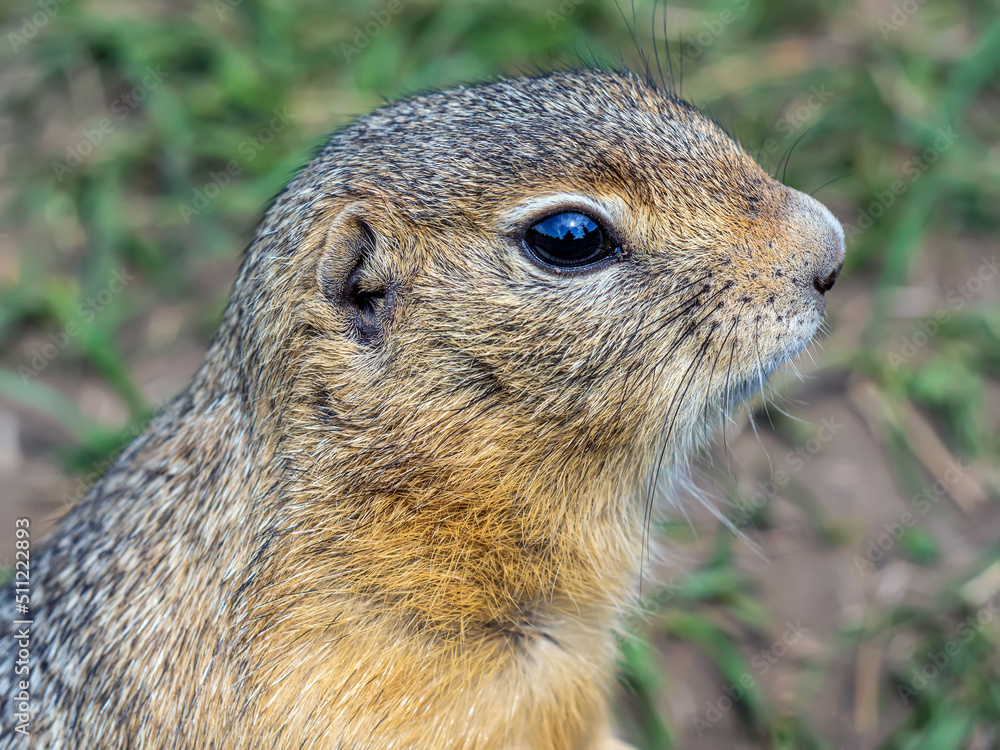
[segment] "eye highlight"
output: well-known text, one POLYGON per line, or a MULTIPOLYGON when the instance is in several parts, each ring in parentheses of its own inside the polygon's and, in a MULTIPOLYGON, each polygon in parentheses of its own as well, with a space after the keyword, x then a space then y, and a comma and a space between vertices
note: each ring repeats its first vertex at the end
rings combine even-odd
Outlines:
POLYGON ((617 251, 615 244, 597 221, 585 214, 577 212, 562 212, 547 217, 531 225, 525 233, 524 242, 531 252, 543 263, 559 268, 578 268, 595 264, 617 251))

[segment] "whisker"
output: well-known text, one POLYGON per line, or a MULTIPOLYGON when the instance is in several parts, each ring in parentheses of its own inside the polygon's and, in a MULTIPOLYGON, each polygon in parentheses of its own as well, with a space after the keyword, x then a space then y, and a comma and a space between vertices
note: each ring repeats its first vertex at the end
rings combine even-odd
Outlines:
POLYGON ((677 96, 681 95, 676 87, 672 62, 672 58, 670 50, 667 23, 667 4, 665 3, 662 18, 662 29, 665 48, 665 53, 669 75, 671 79, 671 86, 670 93, 677 96))
POLYGON ((658 6, 658 0, 654 0, 652 10, 650 22, 651 22, 652 40, 656 65, 663 90, 667 90, 665 80, 658 50, 658 46, 656 36, 656 17, 658 6))
POLYGON ((775 172, 775 179, 777 176, 777 172, 780 170, 782 174, 780 181, 784 184, 788 165, 791 156, 795 149, 805 136, 815 128, 818 123, 814 123, 801 133, 793 143, 787 153, 779 163, 778 167, 775 172))
POLYGON ((805 378, 796 365, 794 361, 791 360, 786 363, 785 367, 791 370, 795 376, 799 379, 800 382, 805 382, 805 378))
MULTIPOLYGON (((665 319, 652 319, 643 323, 632 332, 627 343, 619 348, 618 361, 621 362, 630 352, 634 351, 633 344, 640 334, 647 333, 649 328, 655 325, 657 330, 650 332, 650 337, 655 337, 662 333, 670 324, 692 311, 691 305, 695 302, 702 290, 699 290, 676 306, 665 313, 665 319)), ((627 386, 634 372, 641 371, 639 367, 627 373, 623 383, 621 397, 616 414, 616 418, 621 415, 628 392, 627 386)), ((706 275, 671 291, 671 295, 689 288, 708 278, 711 274, 706 275)), ((664 356, 654 368, 654 376, 658 368, 666 361, 664 356)), ((706 300, 711 302, 714 296, 706 300)), ((672 348, 666 356, 673 352, 672 348)))
MULTIPOLYGON (((679 396, 677 390, 672 398, 665 418, 671 420, 666 430, 666 436, 662 446, 659 458, 655 466, 654 487, 658 479, 660 468, 664 460, 669 441, 673 434, 673 429, 683 401, 693 380, 693 373, 697 371, 696 367, 700 366, 711 339, 708 335, 682 377, 680 382, 684 387, 679 396), (671 419, 671 412, 674 413, 671 419)), ((705 320, 704 318, 695 325, 698 325, 705 320)))
POLYGON ((804 424, 808 424, 808 422, 798 417, 793 416, 782 408, 775 402, 772 405, 774 409, 787 418, 794 421, 804 424))
MULTIPOLYGON (((730 348, 730 354, 727 366, 726 382, 723 397, 723 410, 729 421, 735 423, 731 416, 732 408, 731 400, 732 398, 732 388, 731 381, 733 360, 737 346, 739 342, 739 338, 734 338, 730 348)), ((733 469, 732 465, 733 457, 732 453, 728 446, 727 437, 726 425, 724 422, 723 427, 723 434, 724 450, 727 457, 727 467, 731 476, 733 476, 733 469)), ((747 303, 745 301, 737 312, 735 319, 735 323, 737 326, 742 317, 743 310, 747 303)))
MULTIPOLYGON (((707 335, 703 343, 681 378, 680 384, 684 384, 683 391, 675 391, 668 408, 665 420, 664 431, 661 431, 662 446, 659 451, 659 455, 653 466, 653 475, 650 481, 643 521, 643 531, 642 540, 643 560, 645 560, 648 548, 648 534, 656 488, 659 480, 660 472, 673 433, 673 429, 680 407, 693 380, 693 374, 701 364, 711 340, 707 335), (672 420, 671 412, 675 412, 672 420), (668 426, 665 421, 670 420, 668 426)), ((682 340, 694 333, 711 312, 709 312, 685 331, 678 340, 682 340)), ((642 563, 640 563, 640 584, 641 586, 642 563)), ((677 466, 672 466, 671 470, 676 470, 677 466)))
MULTIPOLYGON (((764 387, 763 366, 760 358, 759 347, 759 331, 760 317, 758 316, 756 320, 755 329, 755 349, 757 361, 757 370, 759 386, 763 401, 765 413, 767 413, 766 397, 764 395, 764 387)), ((768 459, 770 472, 773 476, 773 463, 769 454, 761 439, 749 402, 747 402, 746 407, 752 428, 758 443, 761 447, 768 459)), ((768 413, 768 418, 770 422, 770 416, 768 413)))
POLYGON ((805 348, 804 352, 810 359, 815 369, 820 369, 815 359, 812 354, 811 349, 813 342, 809 342, 811 343, 805 348))
MULTIPOLYGON (((706 393, 704 401, 703 413, 706 426, 708 425, 708 410, 710 403, 711 387, 715 371, 725 350, 726 345, 739 319, 737 315, 733 320, 722 343, 719 348, 713 362, 706 385, 706 393)), ((726 437, 725 420, 721 418, 724 447, 726 443, 726 437)))
MULTIPOLYGON (((740 316, 746 303, 745 301, 740 307, 721 344, 717 355, 712 363, 712 370, 708 376, 708 386, 706 386, 705 407, 705 421, 708 422, 708 404, 709 400, 707 392, 711 389, 712 379, 715 375, 715 369, 726 350, 726 344, 740 320, 740 316)), ((722 439, 723 453, 729 454, 729 444, 726 435, 726 421, 729 395, 725 388, 719 405, 722 427, 722 439)), ((735 349, 735 339, 733 343, 735 349)))
POLYGON ((824 182, 818 187, 814 190, 809 193, 810 196, 813 196, 821 190, 829 185, 845 178, 855 176, 854 172, 836 177, 831 178, 824 182))

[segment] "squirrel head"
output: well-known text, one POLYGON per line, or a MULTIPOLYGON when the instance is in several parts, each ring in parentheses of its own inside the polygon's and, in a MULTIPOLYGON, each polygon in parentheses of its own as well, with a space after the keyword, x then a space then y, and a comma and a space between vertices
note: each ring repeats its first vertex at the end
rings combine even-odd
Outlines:
POLYGON ((629 74, 588 71, 509 80, 428 94, 385 106, 339 132, 276 201, 251 247, 235 309, 251 313, 233 324, 256 333, 241 344, 244 364, 267 371, 259 401, 312 438, 311 462, 335 455, 338 481, 368 493, 434 486, 469 495, 489 491, 525 496, 541 485, 564 495, 631 483, 663 455, 679 460, 741 396, 760 387, 774 369, 798 353, 815 334, 844 255, 843 230, 821 203, 772 179, 728 134, 692 106, 629 74), (385 478, 383 487, 361 486, 375 475, 385 478))

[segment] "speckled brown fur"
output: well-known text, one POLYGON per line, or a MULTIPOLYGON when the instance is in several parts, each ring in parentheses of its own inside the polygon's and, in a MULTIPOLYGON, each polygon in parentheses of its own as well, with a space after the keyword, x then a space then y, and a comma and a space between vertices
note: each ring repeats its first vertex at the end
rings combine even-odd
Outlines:
MULTIPOLYGON (((64 519, 34 560, 34 748, 525 748, 578 750, 614 747, 607 706, 615 655, 613 636, 636 593, 647 480, 663 456, 665 473, 678 472, 728 408, 808 343, 825 311, 820 281, 831 283, 844 255, 841 227, 819 203, 774 181, 721 130, 690 106, 625 73, 580 72, 498 82, 422 96, 383 107, 340 132, 280 195, 255 234, 219 332, 195 380, 64 519), (613 261, 590 273, 564 274, 534 263, 519 240, 528 222, 555 209, 585 211, 605 222, 621 242, 613 261)), ((0 689, 11 695, 12 658, 0 656, 0 689)), ((18 747, 5 706, 3 748, 18 747)))

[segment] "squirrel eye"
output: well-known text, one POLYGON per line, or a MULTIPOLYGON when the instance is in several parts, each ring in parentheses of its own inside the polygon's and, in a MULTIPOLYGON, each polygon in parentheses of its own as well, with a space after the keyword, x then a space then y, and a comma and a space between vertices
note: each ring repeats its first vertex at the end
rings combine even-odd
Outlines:
POLYGON ((552 215, 530 226, 525 235, 525 243, 538 259, 551 266, 571 268, 589 265, 598 262, 612 253, 614 249, 605 232, 597 222, 585 214, 573 212, 565 212, 552 215))

